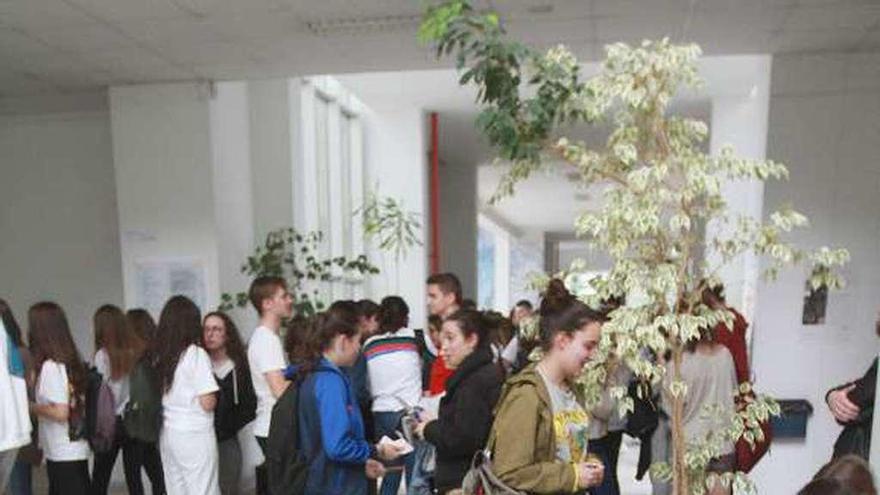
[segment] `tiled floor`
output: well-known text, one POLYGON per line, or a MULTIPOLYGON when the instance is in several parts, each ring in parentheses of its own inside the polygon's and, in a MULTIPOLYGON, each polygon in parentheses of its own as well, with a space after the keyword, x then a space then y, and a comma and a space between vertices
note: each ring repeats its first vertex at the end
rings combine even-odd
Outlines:
MULTIPOLYGON (((646 476, 641 482, 635 480, 636 471, 640 445, 637 440, 624 436, 622 444, 618 470, 618 476, 621 486, 621 495, 651 495, 651 485, 646 476)), ((117 463, 113 484, 110 491, 110 495, 127 495, 127 490, 124 484, 121 467, 121 458, 117 463)), ((44 467, 34 470, 34 494, 43 494, 48 493, 48 486, 44 467)), ((145 487, 149 495, 149 483, 145 480, 145 487)), ((401 494, 405 493, 402 486, 401 494)))
POLYGON ((618 466, 618 477, 620 484, 622 495, 651 495, 651 485, 646 474, 641 482, 635 480, 635 475, 637 468, 640 446, 640 442, 636 439, 624 435, 623 438, 618 466))

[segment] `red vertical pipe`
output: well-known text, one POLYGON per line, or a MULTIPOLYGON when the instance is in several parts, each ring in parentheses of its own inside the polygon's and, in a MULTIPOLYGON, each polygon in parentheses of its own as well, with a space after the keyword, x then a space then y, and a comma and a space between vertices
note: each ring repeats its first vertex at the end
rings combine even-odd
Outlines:
POLYGON ((440 202, 439 193, 440 185, 439 162, 439 128, 438 115, 435 111, 430 114, 431 134, 431 165, 430 188, 430 208, 431 250, 430 257, 431 273, 438 273, 440 270, 440 260, 439 251, 440 239, 439 222, 440 202))

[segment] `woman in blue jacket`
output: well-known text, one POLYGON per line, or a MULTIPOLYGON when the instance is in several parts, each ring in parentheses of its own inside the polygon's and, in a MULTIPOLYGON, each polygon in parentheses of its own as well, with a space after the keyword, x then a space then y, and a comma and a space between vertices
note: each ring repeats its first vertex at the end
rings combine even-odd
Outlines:
POLYGON ((299 440, 302 453, 308 465, 306 494, 347 495, 362 495, 367 493, 367 478, 376 479, 384 474, 384 467, 377 459, 390 460, 400 456, 399 449, 391 444, 373 445, 365 437, 364 426, 357 400, 348 377, 339 368, 353 365, 361 348, 356 316, 340 306, 317 315, 311 337, 316 359, 311 367, 301 367, 298 373, 306 373, 299 390, 299 440))

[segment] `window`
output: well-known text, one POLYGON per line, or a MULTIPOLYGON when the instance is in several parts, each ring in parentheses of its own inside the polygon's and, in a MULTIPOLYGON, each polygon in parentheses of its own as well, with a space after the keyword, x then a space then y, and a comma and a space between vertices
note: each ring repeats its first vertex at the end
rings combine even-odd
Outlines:
MULTIPOLYGON (((354 216, 354 211, 361 206, 364 197, 362 135, 359 113, 361 104, 332 78, 322 76, 309 79, 303 88, 301 101, 303 106, 303 162, 304 198, 300 203, 305 211, 305 230, 320 230, 325 238, 320 251, 323 256, 353 258, 362 253, 364 248, 363 231, 359 216, 354 216)), ((360 280, 344 277, 340 269, 333 284, 322 294, 326 300, 357 298, 362 295, 360 280)))

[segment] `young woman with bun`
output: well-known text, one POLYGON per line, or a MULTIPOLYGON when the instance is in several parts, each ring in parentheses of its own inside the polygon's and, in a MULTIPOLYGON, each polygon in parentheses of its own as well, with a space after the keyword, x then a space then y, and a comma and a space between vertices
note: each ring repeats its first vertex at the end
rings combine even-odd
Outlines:
POLYGON ((560 279, 552 279, 544 293, 539 312, 540 345, 544 355, 538 363, 531 364, 505 384, 488 444, 492 452, 493 471, 508 487, 530 493, 550 494, 579 493, 602 483, 604 466, 588 459, 587 452, 589 435, 588 416, 570 385, 591 359, 599 343, 603 318, 600 313, 589 308, 569 293, 560 279))

